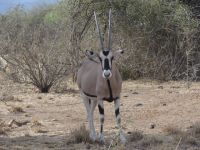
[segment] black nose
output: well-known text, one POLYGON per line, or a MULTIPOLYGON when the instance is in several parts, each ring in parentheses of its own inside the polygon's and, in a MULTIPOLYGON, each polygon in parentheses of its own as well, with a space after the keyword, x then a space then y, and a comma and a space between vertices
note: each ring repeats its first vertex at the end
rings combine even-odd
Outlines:
POLYGON ((110 76, 110 73, 108 73, 103 75, 107 78, 110 76))

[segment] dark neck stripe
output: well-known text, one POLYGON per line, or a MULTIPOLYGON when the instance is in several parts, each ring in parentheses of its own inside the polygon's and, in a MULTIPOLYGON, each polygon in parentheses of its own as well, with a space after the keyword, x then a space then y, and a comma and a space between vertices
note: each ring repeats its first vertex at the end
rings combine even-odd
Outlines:
POLYGON ((111 100, 112 98, 113 100, 113 95, 110 83, 110 81, 111 80, 107 79, 107 83, 109 90, 111 100))

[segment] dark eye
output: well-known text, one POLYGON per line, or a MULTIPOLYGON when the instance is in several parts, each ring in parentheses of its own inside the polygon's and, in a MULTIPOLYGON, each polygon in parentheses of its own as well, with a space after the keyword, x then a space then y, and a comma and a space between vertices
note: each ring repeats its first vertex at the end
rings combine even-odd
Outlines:
POLYGON ((93 51, 90 51, 90 55, 93 55, 94 54, 93 51))
POLYGON ((114 58, 114 56, 112 56, 111 59, 112 61, 114 58))

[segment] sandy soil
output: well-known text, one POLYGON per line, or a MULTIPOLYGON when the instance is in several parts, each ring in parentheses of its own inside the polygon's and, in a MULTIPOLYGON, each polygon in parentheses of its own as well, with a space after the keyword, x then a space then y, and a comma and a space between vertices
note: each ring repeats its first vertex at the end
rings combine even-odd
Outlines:
MULTIPOLYGON (((85 109, 79 96, 76 85, 71 85, 70 88, 74 88, 73 92, 65 91, 58 93, 54 91, 48 94, 44 94, 38 93, 36 89, 29 85, 15 83, 6 78, 5 75, 0 75, 0 103, 0 121, 10 127, 6 131, 6 133, 0 135, 0 149, 87 149, 88 147, 84 143, 73 145, 68 145, 66 142, 72 130, 78 128, 83 124, 87 125, 85 109), (15 121, 22 124, 23 125, 16 125, 15 121), (16 108, 22 108, 21 112, 16 108)), ((185 82, 168 82, 162 83, 154 81, 147 81, 141 80, 139 81, 125 81, 123 84, 123 89, 121 97, 121 113, 123 126, 126 133, 138 130, 145 134, 155 135, 158 134, 163 134, 167 127, 171 126, 186 130, 194 123, 200 121, 200 83, 193 83, 188 90, 185 82), (156 125, 154 129, 149 128, 152 124, 156 125)), ((105 102, 105 136, 108 141, 116 131, 116 128, 113 104, 105 102)), ((98 132, 99 129, 99 119, 97 108, 95 111, 95 125, 98 132)), ((97 145, 94 145, 94 149, 104 149, 105 147, 97 145)))

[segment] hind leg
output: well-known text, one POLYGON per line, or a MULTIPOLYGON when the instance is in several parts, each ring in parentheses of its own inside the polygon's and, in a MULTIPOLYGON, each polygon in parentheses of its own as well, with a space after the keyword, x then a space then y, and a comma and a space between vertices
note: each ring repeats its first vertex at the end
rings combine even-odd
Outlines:
POLYGON ((81 95, 81 96, 83 100, 87 113, 87 117, 89 125, 90 133, 90 137, 94 142, 96 139, 96 132, 94 127, 93 118, 93 113, 96 105, 94 100, 89 99, 86 95, 82 94, 81 95))

